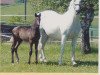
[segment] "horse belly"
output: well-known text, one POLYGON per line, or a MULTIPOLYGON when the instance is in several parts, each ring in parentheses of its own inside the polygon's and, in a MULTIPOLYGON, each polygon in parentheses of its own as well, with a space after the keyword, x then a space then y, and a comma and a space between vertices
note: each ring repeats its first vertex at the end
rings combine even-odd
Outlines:
POLYGON ((24 41, 28 42, 29 40, 29 35, 28 35, 26 31, 26 33, 20 32, 19 35, 20 39, 22 39, 24 41))
POLYGON ((48 30, 46 29, 44 29, 49 38, 57 40, 60 40, 61 38, 61 34, 60 29, 50 29, 50 26, 48 30))
POLYGON ((73 38, 79 35, 81 27, 80 29, 80 26, 76 27, 78 26, 71 28, 68 33, 68 38, 73 38))
POLYGON ((60 30, 58 31, 56 31, 52 33, 48 34, 49 38, 56 40, 61 40, 61 34, 60 30))

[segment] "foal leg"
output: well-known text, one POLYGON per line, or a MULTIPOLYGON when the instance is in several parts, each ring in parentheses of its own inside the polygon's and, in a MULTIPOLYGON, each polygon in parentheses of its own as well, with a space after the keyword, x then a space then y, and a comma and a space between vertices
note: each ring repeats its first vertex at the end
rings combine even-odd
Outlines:
POLYGON ((38 62, 38 42, 36 42, 35 45, 35 55, 36 65, 38 62))
POLYGON ((30 63, 32 52, 33 43, 31 39, 30 44, 30 48, 29 55, 29 59, 28 64, 30 64, 30 63))
POLYGON ((59 65, 63 64, 62 63, 62 59, 64 52, 64 47, 66 40, 66 35, 62 35, 61 42, 61 50, 60 54, 59 65))
POLYGON ((19 59, 17 51, 20 44, 21 44, 22 40, 18 40, 15 50, 15 52, 17 60, 16 59, 17 63, 19 63, 19 59))
POLYGON ((72 44, 71 42, 72 46, 71 59, 73 67, 74 66, 78 64, 75 62, 75 49, 77 38, 75 36, 72 40, 72 44))
POLYGON ((11 63, 14 63, 14 55, 15 47, 17 42, 18 41, 13 38, 13 41, 11 49, 12 59, 11 63))

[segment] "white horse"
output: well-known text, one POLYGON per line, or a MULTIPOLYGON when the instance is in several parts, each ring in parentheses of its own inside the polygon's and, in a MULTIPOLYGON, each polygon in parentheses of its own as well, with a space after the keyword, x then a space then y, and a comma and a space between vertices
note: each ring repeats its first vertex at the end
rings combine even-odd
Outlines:
POLYGON ((46 41, 47 43, 48 38, 62 39, 61 40, 61 50, 59 62, 60 66, 62 63, 62 59, 64 51, 64 46, 67 38, 68 40, 69 36, 72 40, 72 54, 71 52, 72 58, 71 56, 72 64, 75 65, 76 65, 75 58, 75 46, 78 34, 79 34, 81 27, 79 19, 79 14, 77 13, 80 9, 80 6, 81 0, 72 0, 70 3, 69 8, 68 6, 68 10, 67 12, 63 14, 59 14, 54 11, 50 10, 47 10, 39 13, 41 13, 40 30, 40 32, 41 36, 39 42, 39 47, 38 47, 40 51, 40 56, 39 56, 41 61, 46 62, 46 59, 44 55, 44 48, 46 41))

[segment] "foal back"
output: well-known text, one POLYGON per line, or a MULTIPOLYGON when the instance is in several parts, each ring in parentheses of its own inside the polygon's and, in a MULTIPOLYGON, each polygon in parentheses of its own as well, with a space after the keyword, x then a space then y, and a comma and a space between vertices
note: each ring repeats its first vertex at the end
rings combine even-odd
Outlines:
POLYGON ((28 28, 19 26, 17 27, 15 27, 12 32, 13 32, 14 36, 17 38, 19 38, 23 40, 24 41, 29 41, 29 39, 33 39, 35 36, 35 30, 32 30, 32 28, 28 28))

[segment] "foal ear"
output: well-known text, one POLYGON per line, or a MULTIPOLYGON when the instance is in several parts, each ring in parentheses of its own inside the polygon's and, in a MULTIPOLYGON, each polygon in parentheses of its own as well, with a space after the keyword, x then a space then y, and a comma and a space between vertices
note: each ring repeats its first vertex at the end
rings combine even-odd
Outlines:
POLYGON ((35 13, 35 17, 40 17, 42 15, 39 13, 35 13))
POLYGON ((37 17, 37 13, 35 13, 35 17, 37 17))

